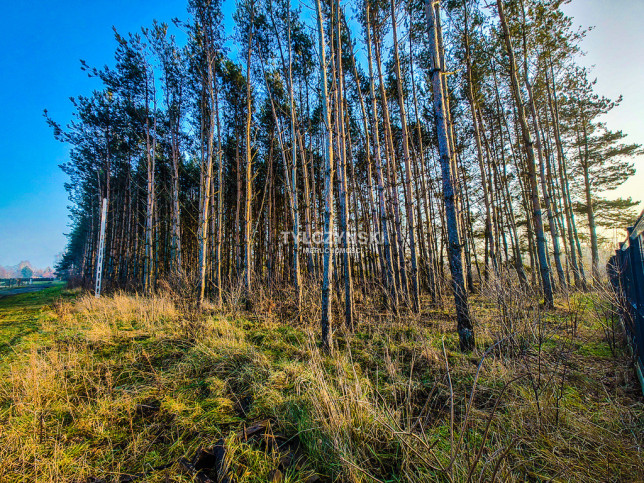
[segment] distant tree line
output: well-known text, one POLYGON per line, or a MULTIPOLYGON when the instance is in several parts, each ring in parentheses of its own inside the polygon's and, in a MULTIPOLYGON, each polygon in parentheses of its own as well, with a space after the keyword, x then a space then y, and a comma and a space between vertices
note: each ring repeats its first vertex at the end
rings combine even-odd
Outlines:
POLYGON ((20 263, 14 266, 0 266, 0 279, 19 278, 29 278, 33 277, 42 278, 50 278, 54 277, 54 271, 49 267, 42 269, 33 267, 30 261, 21 261, 20 263))
POLYGON ((571 286, 583 288, 599 276, 601 231, 632 215, 633 200, 604 198, 605 191, 615 189, 635 172, 630 159, 641 147, 624 141, 625 134, 609 130, 600 117, 619 104, 596 93, 590 72, 576 63, 584 35, 561 10, 562 0, 479 1, 471 0, 436 1, 316 0, 315 10, 297 8, 287 0, 241 0, 236 4, 234 38, 225 39, 221 0, 189 0, 187 20, 168 25, 160 23, 125 36, 116 33, 115 66, 99 69, 81 64, 101 85, 92 95, 73 98, 75 117, 66 127, 47 117, 57 139, 71 145, 70 159, 62 167, 69 177, 72 225, 66 252, 58 267, 89 285, 94 276, 102 198, 108 199, 107 237, 103 277, 105 285, 151 293, 162 281, 183 280, 194 288, 194 298, 220 304, 231 287, 240 287, 249 301, 256 287, 292 287, 296 309, 302 304, 302 287, 308 283, 320 286, 322 342, 329 345, 333 316, 339 312, 350 329, 356 316, 355 292, 379 294, 386 310, 417 312, 447 291, 454 297, 462 349, 470 349, 475 343, 467 296, 489 277, 514 276, 525 289, 540 290, 546 305, 552 305, 554 292, 571 286), (186 45, 179 45, 171 32, 175 27, 188 34, 186 45), (590 267, 585 264, 581 242, 590 244, 590 267), (378 233, 377 239, 359 240, 354 233, 378 233), (234 56, 225 46, 230 39, 238 49, 234 56), (312 243, 318 233, 337 235, 312 243))

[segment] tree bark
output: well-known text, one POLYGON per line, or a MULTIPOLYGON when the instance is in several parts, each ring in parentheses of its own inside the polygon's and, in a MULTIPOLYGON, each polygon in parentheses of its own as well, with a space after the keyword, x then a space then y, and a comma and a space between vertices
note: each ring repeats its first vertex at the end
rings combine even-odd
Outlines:
POLYGON ((426 13, 428 26, 430 54, 431 58, 430 73, 434 98, 434 111, 438 136, 440 159, 443 183, 443 193, 447 223, 450 269, 457 316, 457 326, 460 342, 461 350, 468 351, 474 349, 475 343, 472 321, 470 316, 467 293, 465 288, 461 255, 461 244, 458 231, 458 223, 454 195, 452 165, 449 139, 450 135, 447 123, 445 99, 445 93, 443 89, 441 61, 442 53, 439 48, 439 31, 440 27, 437 23, 438 10, 439 6, 431 0, 426 0, 426 13))
POLYGON ((245 214, 245 218, 244 227, 245 231, 244 270, 244 287, 247 306, 250 303, 252 262, 251 254, 252 238, 252 197, 253 193, 252 186, 253 179, 252 170, 252 154, 251 135, 252 111, 251 66, 252 57, 253 25, 254 19, 252 14, 251 16, 248 39, 247 53, 246 80, 247 84, 246 95, 246 114, 245 137, 245 214))
POLYGON ((316 8, 318 28, 320 65, 321 69, 321 88, 323 99, 324 122, 326 129, 325 171, 324 175, 325 185, 324 248, 323 259, 323 278, 322 283, 321 320, 322 346, 327 350, 331 350, 331 341, 330 332, 332 321, 332 305, 333 251, 334 212, 333 177, 334 173, 333 164, 333 142, 331 138, 331 119, 329 107, 329 99, 326 66, 325 37, 320 0, 316 0, 316 8))
MULTIPOLYGON (((211 44, 207 41, 205 47, 207 70, 204 88, 206 93, 209 104, 209 110, 204 104, 202 107, 202 112, 204 116, 209 113, 206 137, 206 145, 203 149, 206 155, 205 166, 202 162, 202 169, 200 196, 200 203, 198 233, 198 267, 199 285, 198 302, 200 306, 203 304, 205 296, 206 280, 208 236, 208 232, 210 213, 209 209, 212 177, 214 135, 215 127, 215 118, 213 114, 215 99, 213 80, 214 80, 214 51, 211 44)), ((205 105, 206 98, 202 101, 205 105)))

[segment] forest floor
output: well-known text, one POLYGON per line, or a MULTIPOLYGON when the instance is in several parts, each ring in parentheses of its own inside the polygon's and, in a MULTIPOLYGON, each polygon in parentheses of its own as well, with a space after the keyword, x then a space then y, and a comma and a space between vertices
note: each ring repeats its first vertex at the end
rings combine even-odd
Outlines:
POLYGON ((320 351, 317 324, 294 321, 270 307, 260 306, 253 312, 184 309, 168 294, 149 298, 117 293, 97 300, 76 290, 55 288, 0 299, 0 481, 235 481, 239 482, 392 481, 644 481, 644 403, 618 326, 606 301, 597 293, 559 295, 554 310, 546 311, 523 296, 475 296, 471 306, 476 318, 477 349, 469 354, 460 353, 449 306, 425 309, 421 316, 363 317, 352 334, 337 329, 333 353, 320 351))

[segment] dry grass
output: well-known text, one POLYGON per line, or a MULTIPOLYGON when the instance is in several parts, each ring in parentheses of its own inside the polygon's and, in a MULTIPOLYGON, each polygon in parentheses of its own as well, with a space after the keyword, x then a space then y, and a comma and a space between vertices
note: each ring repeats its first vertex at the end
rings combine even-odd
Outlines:
POLYGON ((364 296, 361 301, 367 308, 353 335, 337 327, 333 353, 320 352, 316 338, 314 290, 305 289, 307 304, 300 323, 285 294, 258 293, 248 314, 238 296, 227 294, 226 308, 209 307, 201 314, 189 311, 168 294, 146 298, 122 293, 99 299, 85 296, 59 301, 38 313, 39 338, 16 345, 0 366, 0 481, 88 481, 94 477, 117 481, 121 474, 145 473, 141 481, 192 481, 178 464, 153 472, 155 466, 170 463, 224 438, 227 446, 227 462, 237 481, 271 481, 284 455, 264 441, 238 441, 230 435, 256 420, 270 418, 275 436, 298 447, 299 462, 281 473, 282 481, 308 481, 313 474, 330 481, 643 481, 642 455, 644 405, 627 356, 615 341, 621 336, 611 321, 608 294, 561 294, 553 311, 544 311, 536 298, 517 289, 513 281, 492 281, 472 301, 477 323, 478 349, 471 354, 459 353, 450 309, 428 308, 419 316, 383 317, 377 303, 364 296))

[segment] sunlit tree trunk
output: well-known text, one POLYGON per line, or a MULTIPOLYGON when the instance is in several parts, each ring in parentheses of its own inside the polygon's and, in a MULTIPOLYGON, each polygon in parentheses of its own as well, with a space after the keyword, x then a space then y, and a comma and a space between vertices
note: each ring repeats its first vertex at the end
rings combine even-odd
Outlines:
POLYGON ((149 88, 149 71, 146 65, 145 106, 145 112, 146 118, 145 127, 147 171, 147 182, 146 191, 147 195, 146 206, 145 239, 144 287, 147 294, 152 292, 154 285, 153 275, 154 273, 154 256, 153 227, 155 204, 156 136, 156 95, 154 87, 154 80, 152 80, 152 89, 149 88), (155 133, 151 136, 149 100, 150 95, 153 97, 154 111, 155 112, 152 130, 155 133))
POLYGON ((222 139, 221 125, 219 112, 218 89, 217 77, 214 75, 214 88, 215 112, 217 127, 217 164, 218 168, 217 177, 217 238, 215 248, 215 267, 214 271, 215 279, 215 299, 218 307, 221 307, 223 302, 222 295, 222 272, 221 274, 222 265, 221 260, 223 220, 224 205, 223 172, 222 139))
POLYGON ((201 167, 202 172, 201 176, 200 203, 198 227, 198 286, 198 301, 201 306, 205 297, 208 244, 208 230, 210 219, 210 207, 213 160, 213 152, 215 125, 215 118, 213 110, 215 102, 215 96, 213 83, 214 77, 214 48, 207 42, 205 49, 207 71, 204 85, 205 95, 203 100, 202 115, 207 116, 208 122, 206 136, 206 144, 203 148, 205 159, 201 167))
POLYGON ((245 244, 244 255, 244 286, 247 304, 250 301, 252 272, 252 255, 251 251, 252 241, 252 197, 253 193, 252 184, 253 180, 252 171, 252 149, 251 136, 252 114, 252 95, 251 72, 253 33, 253 18, 251 18, 248 38, 246 66, 246 113, 245 136, 245 200, 244 225, 245 235, 244 240, 245 244))

